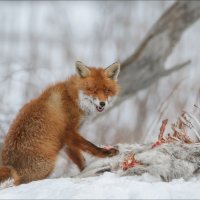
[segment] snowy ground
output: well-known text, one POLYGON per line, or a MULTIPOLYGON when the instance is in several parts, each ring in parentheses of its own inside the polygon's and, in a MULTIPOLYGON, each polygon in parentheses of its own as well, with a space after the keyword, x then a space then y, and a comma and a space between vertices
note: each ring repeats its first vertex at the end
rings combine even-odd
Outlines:
POLYGON ((199 199, 200 195, 200 177, 192 178, 187 182, 182 179, 178 179, 168 183, 166 182, 162 182, 151 176, 145 173, 143 176, 135 176, 119 177, 118 175, 111 173, 107 172, 102 175, 98 177, 82 178, 68 178, 48 179, 40 181, 36 181, 28 184, 25 184, 15 187, 4 189, 0 191, 0 198, 3 199, 62 199, 132 199, 195 199, 199 199))

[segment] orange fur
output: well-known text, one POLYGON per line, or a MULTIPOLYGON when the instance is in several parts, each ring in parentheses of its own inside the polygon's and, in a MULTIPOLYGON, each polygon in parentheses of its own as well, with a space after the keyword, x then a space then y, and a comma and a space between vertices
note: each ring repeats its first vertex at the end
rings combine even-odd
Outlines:
POLYGON ((96 146, 82 137, 79 133, 80 119, 85 115, 84 110, 81 110, 78 103, 78 93, 81 89, 86 94, 104 100, 109 96, 115 96, 118 92, 118 86, 116 82, 107 76, 104 69, 100 68, 90 68, 90 75, 84 78, 77 75, 74 75, 67 80, 50 86, 38 97, 27 103, 19 112, 16 118, 11 125, 5 140, 2 153, 2 157, 3 165, 12 167, 12 169, 7 167, 0 168, 0 182, 5 180, 6 178, 13 177, 16 185, 19 184, 46 178, 54 169, 56 158, 60 150, 67 144, 67 148, 66 152, 75 164, 77 164, 80 170, 84 170, 84 159, 80 151, 85 151, 95 156, 101 157, 112 156, 119 152, 115 149, 107 150, 96 146))

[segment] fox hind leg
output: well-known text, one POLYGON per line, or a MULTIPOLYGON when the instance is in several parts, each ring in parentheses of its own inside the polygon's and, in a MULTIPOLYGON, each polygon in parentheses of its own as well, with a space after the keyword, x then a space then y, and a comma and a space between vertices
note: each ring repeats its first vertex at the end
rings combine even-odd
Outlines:
POLYGON ((53 159, 46 159, 38 157, 34 159, 33 158, 31 163, 25 167, 20 167, 22 168, 17 169, 17 171, 20 177, 21 182, 19 183, 28 183, 32 181, 40 180, 44 179, 49 176, 49 174, 53 171, 55 163, 55 160, 53 159))

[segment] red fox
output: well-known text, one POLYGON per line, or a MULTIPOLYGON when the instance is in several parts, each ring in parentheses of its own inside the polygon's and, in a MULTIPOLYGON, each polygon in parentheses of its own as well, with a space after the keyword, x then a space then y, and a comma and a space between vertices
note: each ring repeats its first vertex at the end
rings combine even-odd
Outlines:
POLYGON ((114 148, 108 149, 100 148, 83 138, 79 133, 80 124, 83 118, 94 113, 98 113, 104 111, 112 102, 118 93, 119 87, 117 82, 117 78, 120 71, 120 63, 115 63, 104 69, 102 68, 88 67, 78 60, 76 63, 76 75, 72 75, 69 79, 50 86, 38 97, 27 103, 19 112, 16 118, 12 123, 4 142, 2 153, 2 159, 3 167, 0 167, 0 182, 2 183, 8 180, 12 180, 12 185, 16 185, 46 178, 53 172, 59 151, 66 146, 66 152, 70 159, 77 165, 80 170, 84 169, 85 161, 81 151, 83 151, 98 157, 110 157, 118 154, 118 150, 114 148))

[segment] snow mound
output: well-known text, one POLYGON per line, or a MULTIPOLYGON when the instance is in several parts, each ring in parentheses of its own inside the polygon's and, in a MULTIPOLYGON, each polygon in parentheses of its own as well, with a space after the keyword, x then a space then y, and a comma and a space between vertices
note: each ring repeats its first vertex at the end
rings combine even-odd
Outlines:
POLYGON ((199 199, 200 193, 199 186, 200 188, 200 177, 192 178, 186 182, 182 179, 176 179, 171 182, 162 182, 154 177, 148 174, 144 174, 141 176, 132 176, 120 177, 116 174, 107 172, 102 175, 97 177, 83 178, 69 178, 47 179, 39 181, 32 182, 28 184, 24 184, 19 186, 5 189, 0 191, 0 195, 1 199, 148 199, 146 198, 155 199, 199 199))

